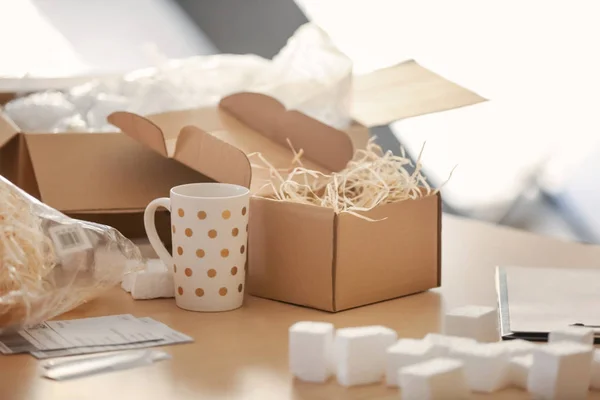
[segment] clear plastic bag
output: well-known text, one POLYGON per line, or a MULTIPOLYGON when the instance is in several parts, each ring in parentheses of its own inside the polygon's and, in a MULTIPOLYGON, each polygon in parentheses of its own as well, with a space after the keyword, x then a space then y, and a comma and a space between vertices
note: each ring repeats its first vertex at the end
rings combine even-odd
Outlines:
POLYGON ((70 218, 33 198, 0 175, 0 275, 0 332, 32 326, 70 310, 119 283, 132 260, 142 261, 141 250, 112 227, 70 218))

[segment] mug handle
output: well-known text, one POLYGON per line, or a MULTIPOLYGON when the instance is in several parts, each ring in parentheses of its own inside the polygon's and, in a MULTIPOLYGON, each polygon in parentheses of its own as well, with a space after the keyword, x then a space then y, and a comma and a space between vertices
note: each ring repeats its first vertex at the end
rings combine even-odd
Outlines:
POLYGON ((163 207, 170 211, 171 211, 171 202, 169 198, 159 198, 150 202, 146 208, 144 214, 144 222, 145 230, 151 245, 163 263, 167 266, 168 270, 172 272, 173 269, 172 264, 173 262, 172 257, 160 239, 157 232, 155 224, 155 215, 156 211, 159 207, 163 207))

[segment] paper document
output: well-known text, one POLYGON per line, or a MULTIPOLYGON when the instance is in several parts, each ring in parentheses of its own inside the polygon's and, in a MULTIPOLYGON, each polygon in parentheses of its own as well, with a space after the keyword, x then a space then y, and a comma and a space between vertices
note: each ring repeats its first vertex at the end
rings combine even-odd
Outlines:
POLYGON ((497 284, 501 321, 502 335, 506 337, 523 337, 541 340, 546 340, 548 332, 570 326, 586 326, 595 330, 599 340, 600 328, 600 268, 550 268, 516 267, 510 267, 497 267, 497 284))
POLYGON ((80 347, 67 349, 32 351, 31 354, 38 359, 44 359, 57 357, 72 356, 83 354, 89 354, 110 351, 117 351, 137 349, 159 346, 188 343, 194 342, 192 338, 186 335, 172 329, 166 325, 154 320, 151 318, 140 318, 139 321, 158 336, 158 340, 125 344, 119 344, 106 346, 86 347, 80 347))
POLYGON ((35 327, 11 334, 0 336, 0 351, 4 354, 12 354, 29 352, 40 358, 91 353, 176 343, 191 342, 191 338, 173 330, 163 324, 148 318, 138 319, 130 314, 92 318, 46 322, 35 327))

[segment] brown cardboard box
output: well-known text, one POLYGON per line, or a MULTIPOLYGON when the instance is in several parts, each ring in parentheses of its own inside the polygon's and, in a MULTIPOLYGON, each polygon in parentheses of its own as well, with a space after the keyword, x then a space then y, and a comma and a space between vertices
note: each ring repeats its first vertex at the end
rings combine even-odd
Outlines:
MULTIPOLYGON (((253 295, 331 311, 338 311, 426 290, 440 285, 440 258, 441 202, 438 194, 418 200, 384 205, 365 214, 372 218, 385 220, 377 222, 368 222, 348 214, 336 215, 332 210, 315 206, 281 202, 258 196, 251 198, 247 291, 253 295)), ((413 63, 406 63, 356 80, 355 107, 357 122, 345 132, 334 129, 295 111, 287 111, 276 100, 260 94, 240 93, 224 98, 218 107, 164 113, 144 117, 125 112, 115 113, 108 118, 110 122, 166 159, 173 159, 217 181, 249 186, 252 192, 267 195, 269 190, 264 185, 268 176, 268 170, 251 167, 251 153, 259 152, 277 168, 288 168, 293 155, 287 143, 288 138, 295 148, 304 150, 303 162, 305 167, 325 172, 340 171, 352 157, 355 147, 364 145, 367 139, 367 126, 388 123, 400 118, 456 107, 481 101, 480 97, 446 81, 413 63)))
MULTIPOLYGON (((65 133, 55 134, 22 132, 0 113, 0 173, 49 205, 72 216, 112 225, 130 237, 144 236, 142 216, 145 206, 154 198, 167 196, 170 188, 179 184, 212 180, 250 186, 255 193, 260 191, 266 171, 251 168, 247 154, 261 151, 276 167, 287 168, 292 157, 286 138, 305 152, 304 162, 307 167, 325 172, 341 170, 352 156, 354 148, 363 147, 368 137, 368 127, 387 123, 399 119, 476 103, 482 98, 449 82, 411 61, 354 80, 354 114, 356 122, 343 133, 295 112, 286 112, 274 99, 254 94, 238 94, 222 100, 220 107, 165 113, 144 118, 126 113, 115 113, 109 120, 129 135, 101 133, 65 133)), ((348 215, 335 215, 331 210, 310 206, 283 203, 259 197, 253 199, 250 219, 248 292, 255 295, 331 311, 341 310, 425 290, 439 285, 439 233, 440 199, 434 196, 422 200, 386 205, 368 213, 375 218, 387 216, 385 221, 369 223, 348 215)), ((163 240, 170 242, 169 215, 165 213, 159 216, 163 240)))
MULTIPOLYGON (((55 134, 22 132, 0 112, 0 173, 28 192, 56 209, 75 217, 112 225, 129 237, 144 236, 142 213, 145 205, 154 198, 168 195, 169 188, 179 184, 207 180, 206 176, 175 161, 164 158, 123 134, 91 133, 65 133, 55 134)), ((383 124, 394 120, 476 103, 484 99, 449 82, 412 62, 408 62, 354 79, 354 106, 356 122, 346 131, 356 147, 363 147, 367 139, 366 127, 383 124)), ((170 240, 168 228, 168 215, 162 214, 159 223, 162 240, 170 240)), ((206 175, 217 177, 221 176, 213 169, 220 169, 222 165, 207 167, 206 175)), ((199 117, 188 122, 205 128, 208 124, 203 118, 199 117)), ((263 151, 264 140, 254 146, 252 151, 263 151)), ((321 147, 325 157, 329 150, 318 143, 313 144, 321 147)), ((183 114, 170 114, 166 118, 171 119, 183 114)), ((183 126, 187 121, 183 120, 178 123, 183 126)), ((285 155, 285 164, 290 159, 285 155)), ((335 165, 339 168, 343 160, 335 165)))
MULTIPOLYGON (((159 156, 134 140, 120 133, 19 133, 18 128, 11 123, 6 116, 0 113, 0 173, 26 191, 52 207, 73 217, 111 225, 130 237, 144 237, 142 213, 149 201, 157 197, 165 196, 173 185, 206 180, 205 176, 172 160, 159 156)), ((169 229, 169 215, 161 213, 159 219, 163 239, 170 240, 169 229)))

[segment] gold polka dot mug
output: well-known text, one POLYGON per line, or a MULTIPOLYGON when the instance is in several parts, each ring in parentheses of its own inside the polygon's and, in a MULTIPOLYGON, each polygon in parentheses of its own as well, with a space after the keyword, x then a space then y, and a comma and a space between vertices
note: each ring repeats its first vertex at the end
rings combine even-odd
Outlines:
POLYGON ((214 312, 231 310, 240 307, 243 302, 247 239, 247 229, 249 206, 249 190, 244 187, 230 184, 214 183, 198 183, 178 186, 171 189, 169 198, 154 199, 146 208, 144 216, 145 229, 152 246, 160 258, 174 273, 175 292, 176 304, 181 308, 194 311, 214 312), (171 211, 171 224, 173 251, 172 256, 160 240, 155 227, 155 213, 158 207, 163 207, 171 211))

